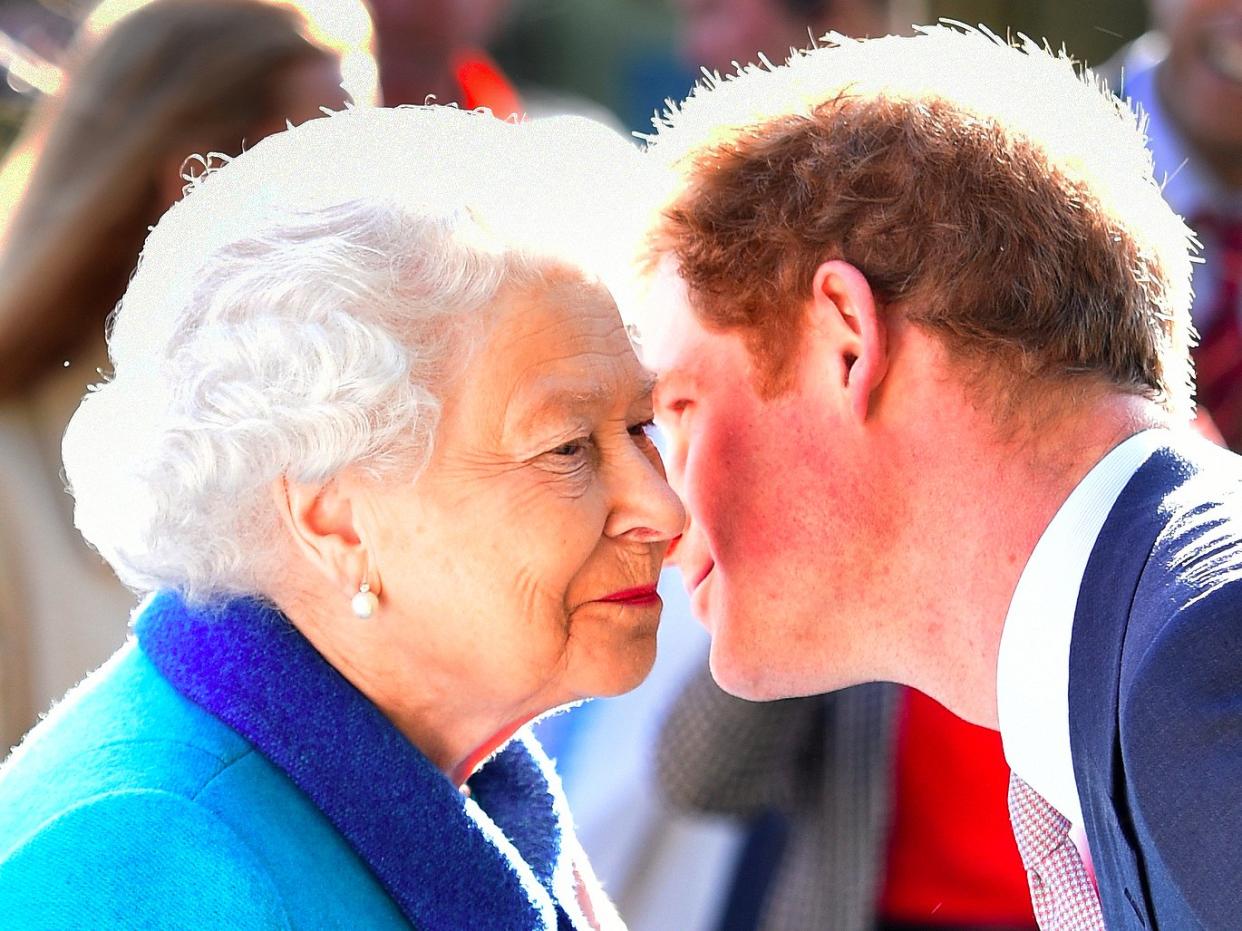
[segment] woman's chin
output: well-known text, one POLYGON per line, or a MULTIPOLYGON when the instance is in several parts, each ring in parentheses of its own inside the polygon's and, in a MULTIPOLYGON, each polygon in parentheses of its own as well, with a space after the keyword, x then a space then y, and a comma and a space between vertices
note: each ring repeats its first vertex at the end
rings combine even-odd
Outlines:
POLYGON ((616 697, 631 691, 640 686, 652 670, 656 655, 656 641, 654 633, 648 638, 643 638, 643 642, 632 643, 611 658, 611 662, 604 664, 587 685, 589 697, 600 698, 616 697))

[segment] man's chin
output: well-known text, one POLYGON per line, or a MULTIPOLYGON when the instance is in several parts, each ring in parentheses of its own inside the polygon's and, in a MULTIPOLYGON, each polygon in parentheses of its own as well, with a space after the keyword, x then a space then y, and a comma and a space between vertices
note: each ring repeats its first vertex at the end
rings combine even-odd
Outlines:
POLYGON ((867 681, 873 681, 870 677, 850 676, 845 669, 822 666, 812 661, 805 650, 786 651, 770 649, 771 641, 737 641, 730 637, 728 626, 718 626, 713 633, 709 660, 710 670, 717 685, 726 692, 741 699, 760 702, 805 697, 834 691, 867 681))
POLYGON ((724 691, 736 697, 752 701, 768 701, 791 697, 782 687, 781 676, 772 674, 774 669, 762 660, 755 651, 744 648, 732 649, 714 633, 710 657, 710 669, 714 680, 724 691))

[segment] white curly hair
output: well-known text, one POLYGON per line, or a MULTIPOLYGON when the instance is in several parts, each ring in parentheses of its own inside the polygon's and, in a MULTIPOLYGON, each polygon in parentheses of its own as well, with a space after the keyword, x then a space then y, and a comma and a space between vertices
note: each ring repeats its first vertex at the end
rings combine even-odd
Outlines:
POLYGON ((270 137, 232 161, 218 159, 189 185, 187 195, 152 229, 134 277, 115 314, 108 344, 115 375, 87 395, 68 428, 62 450, 78 527, 129 587, 142 592, 170 587, 197 601, 221 595, 261 593, 283 558, 270 485, 283 475, 296 482, 322 481, 354 464, 379 477, 415 478, 431 451, 444 389, 461 369, 487 320, 484 311, 503 286, 530 287, 564 267, 608 282, 608 257, 624 253, 641 162, 634 146, 601 125, 577 117, 515 123, 445 107, 346 110, 270 137))

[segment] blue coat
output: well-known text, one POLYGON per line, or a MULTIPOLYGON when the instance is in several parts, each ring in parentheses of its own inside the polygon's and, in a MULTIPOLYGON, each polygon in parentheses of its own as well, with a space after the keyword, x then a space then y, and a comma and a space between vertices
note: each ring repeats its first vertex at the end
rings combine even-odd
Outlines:
POLYGON ((365 698, 336 673, 278 613, 256 601, 241 601, 193 612, 172 594, 155 597, 136 622, 136 637, 53 710, 0 769, 0 919, 5 928, 305 928, 537 929, 586 927, 574 899, 570 852, 574 848, 558 784, 538 746, 529 737, 514 741, 471 780, 473 799, 465 799, 365 698))
POLYGON ((1084 574, 1074 623, 1070 662, 1070 725, 1075 774, 1108 929, 1234 929, 1242 927, 1242 458, 1202 443, 1158 450, 1124 489, 1102 529, 1084 574))

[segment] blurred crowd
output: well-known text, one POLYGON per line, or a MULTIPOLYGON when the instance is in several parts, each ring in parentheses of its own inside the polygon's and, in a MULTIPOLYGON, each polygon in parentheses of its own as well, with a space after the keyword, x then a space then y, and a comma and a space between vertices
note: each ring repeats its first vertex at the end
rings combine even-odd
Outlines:
MULTIPOLYGON (((513 6, 506 0, 111 0, 101 2, 0 2, 0 58, 7 76, 2 112, 8 136, 0 182, 0 740, 13 747, 44 710, 120 644, 134 599, 76 534, 60 467, 60 437, 83 392, 108 374, 107 319, 129 280, 148 230, 201 168, 331 108, 435 102, 487 108, 500 118, 574 112, 633 130, 668 97, 681 98, 699 69, 727 72, 739 63, 783 60, 789 50, 832 30, 857 37, 906 30, 927 10, 884 0, 671 0, 665 45, 630 63, 626 102, 614 112, 576 88, 513 81, 494 50, 512 47, 513 6)), ((706 639, 690 617, 678 579, 667 579, 659 664, 650 679, 631 695, 579 708, 543 723, 542 737, 562 772, 584 845, 630 928, 1031 929, 1034 920, 1004 801, 1008 774, 997 733, 965 724, 919 692, 891 685, 868 685, 827 696, 758 705, 730 697, 713 684, 706 668, 706 639), (627 746, 623 760, 602 748, 627 746)), ((1195 275, 1199 379, 1204 429, 1242 450, 1242 4, 1221 0, 1150 0, 1151 30, 1097 65, 1098 75, 1147 114, 1150 146, 1168 201, 1195 227, 1205 251, 1195 275), (1225 72, 1236 84, 1228 94, 1204 77, 1225 72)))

